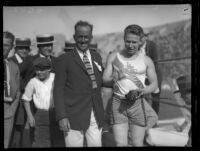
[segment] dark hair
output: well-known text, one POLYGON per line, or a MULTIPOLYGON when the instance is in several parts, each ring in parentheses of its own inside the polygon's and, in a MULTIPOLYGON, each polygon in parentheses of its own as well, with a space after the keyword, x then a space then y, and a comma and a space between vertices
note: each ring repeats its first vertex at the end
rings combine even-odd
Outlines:
POLYGON ((93 29, 93 25, 87 22, 88 21, 83 21, 81 20, 76 23, 74 28, 76 32, 77 27, 80 26, 86 26, 90 27, 92 33, 93 29))
POLYGON ((140 36, 142 38, 144 36, 144 32, 142 27, 138 25, 134 24, 130 25, 129 25, 125 28, 124 33, 124 35, 128 33, 130 33, 140 36))
POLYGON ((13 40, 12 41, 13 44, 15 39, 15 38, 14 34, 10 33, 12 32, 6 31, 4 32, 3 33, 3 37, 6 38, 13 40))

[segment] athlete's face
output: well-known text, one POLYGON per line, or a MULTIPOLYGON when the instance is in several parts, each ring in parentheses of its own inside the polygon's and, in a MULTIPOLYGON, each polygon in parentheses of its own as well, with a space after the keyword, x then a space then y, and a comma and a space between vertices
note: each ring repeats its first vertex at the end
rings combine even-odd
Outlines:
POLYGON ((141 44, 142 44, 142 40, 141 40, 140 36, 130 33, 126 33, 124 37, 124 39, 126 51, 129 55, 133 55, 138 51, 141 44))

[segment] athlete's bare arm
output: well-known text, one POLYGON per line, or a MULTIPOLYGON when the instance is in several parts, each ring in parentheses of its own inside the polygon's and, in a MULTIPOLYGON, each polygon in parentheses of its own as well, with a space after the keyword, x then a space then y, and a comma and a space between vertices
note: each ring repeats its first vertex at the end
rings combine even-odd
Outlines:
POLYGON ((103 86, 112 88, 114 83, 113 82, 112 71, 113 73, 113 68, 112 64, 116 56, 116 52, 111 53, 109 56, 108 56, 105 69, 103 75, 103 86))
POLYGON ((150 85, 147 86, 143 89, 140 91, 144 94, 146 94, 154 92, 158 87, 157 76, 155 71, 155 67, 153 61, 147 56, 145 56, 144 59, 145 59, 145 63, 147 67, 147 72, 146 70, 147 74, 147 78, 149 79, 150 85))

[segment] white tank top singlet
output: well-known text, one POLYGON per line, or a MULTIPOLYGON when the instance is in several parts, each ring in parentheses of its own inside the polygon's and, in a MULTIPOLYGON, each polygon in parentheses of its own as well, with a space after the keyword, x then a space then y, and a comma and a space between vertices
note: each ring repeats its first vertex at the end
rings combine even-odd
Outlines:
POLYGON ((144 61, 144 58, 145 56, 139 53, 137 57, 126 58, 121 55, 118 53, 117 52, 115 60, 113 62, 113 75, 112 75, 115 82, 113 90, 114 94, 115 94, 121 97, 125 97, 126 94, 131 90, 141 89, 141 88, 145 87, 145 84, 144 84, 146 76, 146 69, 147 67, 144 61))

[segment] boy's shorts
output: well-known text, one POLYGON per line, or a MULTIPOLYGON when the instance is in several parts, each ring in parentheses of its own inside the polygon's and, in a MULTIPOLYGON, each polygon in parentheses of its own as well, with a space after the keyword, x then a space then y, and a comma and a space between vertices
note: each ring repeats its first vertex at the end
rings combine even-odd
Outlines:
POLYGON ((144 98, 143 99, 144 109, 142 106, 142 99, 140 99, 136 100, 134 104, 128 103, 128 100, 124 99, 120 99, 117 95, 114 95, 112 99, 111 116, 111 122, 112 126, 114 124, 126 123, 133 124, 143 127, 145 127, 147 126, 148 128, 153 127, 157 120, 158 120, 158 116, 157 115, 150 105, 148 104, 144 98), (145 119, 146 117, 146 121, 145 119))

